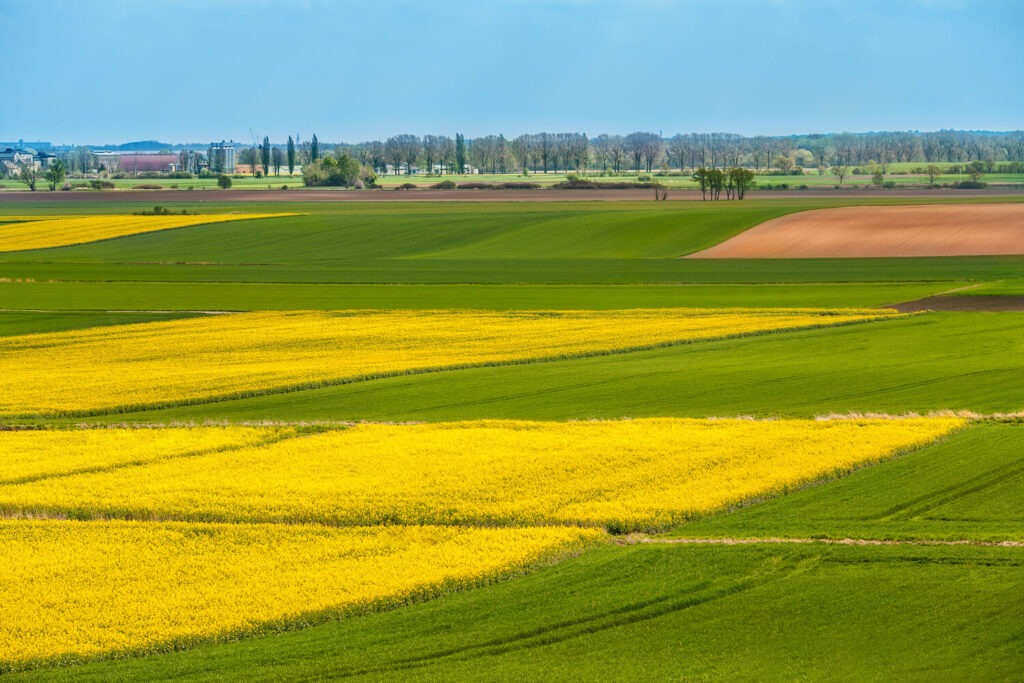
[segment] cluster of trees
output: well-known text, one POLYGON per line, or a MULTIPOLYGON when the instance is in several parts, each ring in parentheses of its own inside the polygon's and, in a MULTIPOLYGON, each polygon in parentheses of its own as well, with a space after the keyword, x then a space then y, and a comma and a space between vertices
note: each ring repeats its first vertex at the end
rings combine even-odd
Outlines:
POLYGON ((739 200, 744 199, 746 191, 755 184, 755 175, 753 171, 744 168, 734 167, 723 170, 716 168, 699 167, 692 176, 697 183, 702 193, 702 199, 719 200, 723 190, 725 191, 727 200, 735 198, 739 200))
POLYGON ((302 171, 303 181, 306 186, 339 186, 360 188, 374 185, 376 176, 372 169, 361 165, 359 161, 342 152, 337 152, 333 155, 318 158, 303 166, 302 171))

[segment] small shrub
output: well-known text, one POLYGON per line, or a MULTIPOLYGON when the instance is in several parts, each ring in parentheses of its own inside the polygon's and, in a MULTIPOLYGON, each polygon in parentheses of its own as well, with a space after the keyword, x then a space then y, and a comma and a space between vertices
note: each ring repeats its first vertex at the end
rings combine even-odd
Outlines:
POLYGON ((886 189, 893 189, 897 186, 896 185, 895 181, 885 181, 882 186, 886 189))
POLYGON ((525 182, 516 182, 505 182, 497 185, 497 189, 518 190, 530 190, 539 189, 542 187, 539 183, 525 182))
POLYGON ((954 189, 983 189, 987 187, 987 184, 983 182, 967 180, 965 181, 955 182, 950 186, 954 189))
POLYGON ((90 188, 96 190, 111 190, 115 188, 115 184, 112 182, 104 180, 100 180, 92 180, 89 185, 90 188))
POLYGON ((288 190, 288 185, 286 184, 284 185, 282 185, 280 189, 283 190, 288 190))
POLYGON ((801 190, 808 190, 808 186, 805 184, 801 184, 798 189, 801 190))
POLYGON ((230 176, 222 174, 223 175, 218 176, 217 181, 218 186, 222 189, 229 189, 232 185, 232 179, 230 176))
POLYGON ((489 183, 479 182, 469 182, 465 183, 457 184, 457 188, 461 190, 474 190, 495 189, 494 185, 489 183))
POLYGON ((415 184, 406 182, 400 185, 395 188, 397 190, 414 190, 418 188, 415 184))
POLYGON ((454 181, 450 180, 443 180, 431 186, 431 189, 440 190, 456 190, 457 185, 454 181))
POLYGON ((160 185, 152 184, 140 184, 135 186, 131 189, 140 190, 157 190, 164 189, 160 185))

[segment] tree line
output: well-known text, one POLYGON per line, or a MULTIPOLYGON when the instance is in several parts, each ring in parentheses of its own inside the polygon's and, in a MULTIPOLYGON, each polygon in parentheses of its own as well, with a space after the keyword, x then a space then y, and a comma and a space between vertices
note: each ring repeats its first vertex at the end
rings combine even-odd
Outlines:
POLYGON ((790 172, 797 168, 823 168, 876 164, 882 167, 897 162, 943 163, 998 162, 1024 162, 1024 130, 1008 133, 982 133, 957 131, 919 132, 845 133, 777 137, 714 133, 694 133, 666 138, 656 133, 639 131, 624 135, 604 134, 589 138, 585 133, 531 133, 508 139, 502 135, 489 135, 467 140, 462 136, 400 134, 389 138, 352 144, 341 143, 334 147, 379 172, 410 173, 414 168, 424 173, 458 173, 468 165, 487 173, 606 172, 650 172, 661 169, 746 168, 759 172, 790 172))
MULTIPOLYGON (((379 173, 409 173, 460 174, 470 167, 489 173, 601 172, 605 173, 644 172, 667 169, 684 170, 746 168, 759 172, 786 174, 797 169, 850 168, 875 164, 885 172, 886 164, 900 162, 969 164, 976 161, 987 163, 990 173, 998 163, 1024 163, 1024 131, 997 133, 949 130, 933 132, 889 132, 821 134, 784 136, 745 136, 728 133, 691 133, 664 137, 657 133, 640 131, 623 135, 603 134, 592 137, 582 132, 530 133, 511 138, 498 134, 468 139, 464 136, 399 134, 385 139, 355 143, 321 144, 316 135, 302 142, 290 135, 286 143, 272 144, 267 136, 258 144, 238 151, 238 162, 279 175, 284 168, 290 173, 331 153, 342 153, 379 173)), ((88 147, 77 147, 61 156, 69 175, 96 170, 96 160, 88 147)))

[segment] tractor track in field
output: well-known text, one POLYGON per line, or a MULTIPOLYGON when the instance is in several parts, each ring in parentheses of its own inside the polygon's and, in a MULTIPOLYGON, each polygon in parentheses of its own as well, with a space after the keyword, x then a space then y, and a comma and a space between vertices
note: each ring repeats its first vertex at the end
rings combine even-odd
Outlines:
POLYGON ((1024 541, 986 541, 966 539, 954 540, 942 540, 920 539, 908 540, 843 538, 839 539, 799 537, 765 537, 761 538, 745 537, 666 538, 652 537, 642 534, 630 534, 616 539, 616 543, 622 545, 650 544, 685 545, 740 545, 777 544, 871 546, 968 546, 1024 548, 1024 541))

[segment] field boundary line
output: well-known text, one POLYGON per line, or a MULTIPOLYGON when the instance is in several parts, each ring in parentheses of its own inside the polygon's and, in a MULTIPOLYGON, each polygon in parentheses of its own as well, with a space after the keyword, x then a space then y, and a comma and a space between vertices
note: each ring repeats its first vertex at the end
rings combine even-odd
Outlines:
POLYGON ((839 538, 787 537, 723 537, 665 538, 653 537, 642 534, 631 534, 615 539, 615 543, 621 545, 652 544, 679 545, 766 545, 774 544, 874 546, 968 546, 1024 548, 1024 541, 989 541, 966 539, 947 540, 935 539, 915 539, 909 540, 887 539, 839 538))

